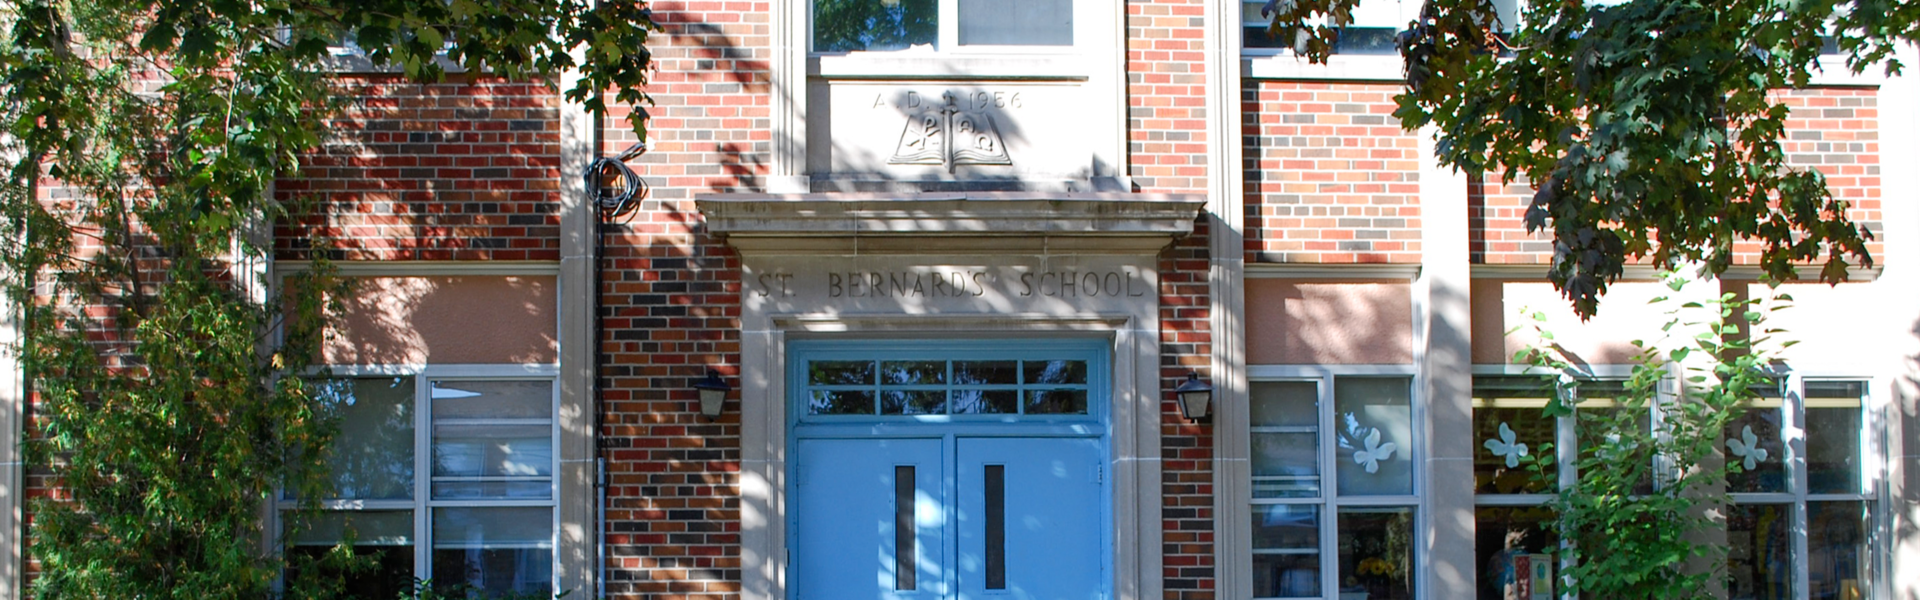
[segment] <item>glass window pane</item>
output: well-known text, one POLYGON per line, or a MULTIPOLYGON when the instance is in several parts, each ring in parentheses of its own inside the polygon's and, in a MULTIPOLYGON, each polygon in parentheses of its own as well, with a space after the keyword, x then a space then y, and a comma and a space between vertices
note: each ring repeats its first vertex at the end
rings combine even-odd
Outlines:
POLYGON ((1809 385, 1806 401, 1807 470, 1810 493, 1860 493, 1862 485, 1860 474, 1860 444, 1862 415, 1859 397, 1825 398, 1814 396, 1816 389, 1809 385))
POLYGON ((457 592, 469 590, 492 594, 551 594, 553 551, 552 509, 547 507, 492 507, 488 508, 440 508, 434 510, 432 519, 433 551, 431 560, 435 588, 457 592))
POLYGON ((414 380, 408 377, 329 380, 314 382, 317 395, 339 418, 340 429, 330 448, 328 459, 335 499, 412 499, 414 479, 414 380))
POLYGON ((1556 567, 1553 556, 1558 548, 1558 538, 1552 528, 1554 513, 1545 507, 1535 506, 1502 507, 1482 506, 1476 508, 1476 531, 1475 546, 1477 561, 1483 567, 1478 571, 1476 599, 1481 600, 1529 600, 1543 594, 1552 597, 1556 567))
POLYGON ((874 361, 814 361, 809 364, 809 384, 814 385, 875 385, 874 361))
MULTIPOLYGON (((1418 6, 1396 0, 1363 0, 1352 12, 1353 21, 1340 31, 1333 48, 1336 53, 1359 54, 1391 54, 1397 52, 1394 36, 1408 25, 1411 9, 1418 6)), ((1249 48, 1292 48, 1292 40, 1277 40, 1270 37, 1266 28, 1272 20, 1271 14, 1262 17, 1261 8, 1267 3, 1263 0, 1244 0, 1241 4, 1241 15, 1243 26, 1243 46, 1249 48)))
POLYGON ((333 546, 345 540, 349 531, 353 533, 355 546, 413 546, 413 512, 404 511, 330 511, 318 513, 301 529, 294 534, 292 541, 294 545, 309 546, 333 546))
POLYGON ((1250 427, 1295 426, 1318 427, 1318 385, 1313 382, 1252 382, 1250 392, 1250 427))
POLYGON ((1250 437, 1253 498, 1299 498, 1320 496, 1320 486, 1317 432, 1301 433, 1253 433, 1250 437))
POLYGON ((1809 584, 1811 600, 1858 600, 1866 597, 1870 590, 1866 528, 1867 516, 1864 503, 1855 501, 1829 502, 1815 501, 1808 504, 1808 524, 1809 584))
POLYGON ((1729 421, 1722 433, 1722 446, 1729 469, 1727 483, 1729 492, 1788 492, 1784 463, 1785 456, 1781 433, 1781 402, 1771 399, 1758 399, 1755 405, 1739 416, 1729 421))
POLYGON ((1255 552, 1252 563, 1253 595, 1259 598, 1318 598, 1320 594, 1320 553, 1308 553, 1270 554, 1255 552))
POLYGON ((1019 393, 1012 390, 955 390, 952 395, 952 413, 957 414, 1010 414, 1018 412, 1019 393))
POLYGON ((959 43, 963 45, 1042 45, 1069 46, 1073 44, 1073 21, 1072 0, 958 0, 959 32, 959 43))
POLYGON ((362 512, 322 512, 292 537, 288 555, 286 578, 290 585, 314 590, 323 583, 340 585, 345 598, 385 599, 398 597, 411 590, 414 577, 413 513, 409 511, 366 511, 362 512), (333 548, 346 539, 348 530, 353 532, 353 554, 366 561, 363 568, 350 569, 329 557, 333 548))
POLYGON ((1087 392, 1083 390, 1051 390, 1029 392, 1029 399, 1025 412, 1029 414, 1088 414, 1087 392))
MULTIPOLYGON (((1629 410, 1607 400, 1582 402, 1575 411, 1577 444, 1584 459, 1610 439, 1631 441, 1649 439, 1651 435, 1651 418, 1644 408, 1629 410), (1609 433, 1615 427, 1635 431, 1632 436, 1618 436, 1617 432, 1609 433)), ((1608 463, 1616 466, 1612 473, 1635 478, 1633 493, 1648 494, 1653 492, 1652 452, 1648 444, 1637 444, 1630 447, 1620 446, 1621 455, 1608 457, 1608 463)), ((1586 397, 1586 385, 1582 384, 1582 395, 1586 397)))
MULTIPOLYGON (((1408 20, 1402 17, 1409 2, 1417 2, 1417 0, 1363 0, 1351 11, 1352 19, 1351 27, 1382 27, 1398 30, 1406 27, 1408 20)), ((1417 3, 1412 6, 1417 8, 1417 3)))
POLYGON ((434 477, 542 477, 552 475, 552 427, 543 425, 437 425, 435 429, 433 473, 434 477))
POLYGON ((553 404, 553 383, 549 380, 515 381, 436 381, 431 382, 432 417, 436 419, 454 418, 489 419, 551 419, 553 404))
POLYGON ((1052 361, 1023 361, 1024 373, 1024 383, 1029 385, 1038 384, 1072 384, 1083 385, 1087 383, 1087 362, 1078 360, 1054 360, 1052 361))
POLYGON ((1018 383, 1018 361, 954 361, 953 366, 955 383, 961 385, 1013 385, 1018 383))
POLYGON ((1386 378, 1342 377, 1335 381, 1335 440, 1337 444, 1337 476, 1339 492, 1343 495, 1403 495, 1412 493, 1412 466, 1414 462, 1412 438, 1410 379, 1401 377, 1386 378))
POLYGON ((479 481, 467 480, 435 480, 432 484, 432 498, 444 500, 477 499, 547 499, 552 497, 552 479, 538 479, 536 480, 483 480, 479 481))
POLYGON ((824 391, 816 390, 811 393, 808 412, 813 415, 874 415, 874 393, 870 391, 824 391))
POLYGON ((1792 524, 1791 505, 1748 504, 1731 506, 1727 516, 1729 598, 1744 600, 1783 600, 1791 597, 1791 574, 1794 569, 1789 542, 1792 524))
POLYGON ((1352 508, 1340 510, 1338 520, 1339 593, 1342 598, 1366 598, 1370 600, 1411 600, 1413 596, 1413 508, 1352 508))
POLYGON ((1555 468, 1550 461, 1544 472, 1544 480, 1527 469, 1545 445, 1554 441, 1556 421, 1543 415, 1546 399, 1489 398, 1473 409, 1475 453, 1474 458, 1475 492, 1481 494, 1548 493, 1555 468))
POLYGON ((932 45, 938 37, 938 10, 936 0, 814 0, 813 25, 814 29, 813 52, 842 52, 868 50, 901 50, 917 44, 932 45))
POLYGON ((880 384, 885 385, 937 385, 944 384, 946 380, 946 361, 916 361, 906 362, 888 361, 881 364, 880 384))
POLYGON ((1318 546, 1319 524, 1319 505, 1277 504, 1260 504, 1252 507, 1252 547, 1256 550, 1315 550, 1318 546))
POLYGON ((881 394, 881 413, 889 415, 912 415, 945 414, 947 393, 943 391, 904 391, 890 390, 881 394))

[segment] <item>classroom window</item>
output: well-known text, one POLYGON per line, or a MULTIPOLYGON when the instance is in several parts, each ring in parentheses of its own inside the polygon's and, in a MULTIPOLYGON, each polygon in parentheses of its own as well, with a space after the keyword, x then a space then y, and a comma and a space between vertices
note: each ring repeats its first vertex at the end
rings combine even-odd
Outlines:
POLYGON ((1259 598, 1320 598, 1330 591, 1339 597, 1413 599, 1417 558, 1414 466, 1417 462, 1411 378, 1403 376, 1342 375, 1307 379, 1252 382, 1249 410, 1253 593, 1259 598))
POLYGON ((326 405, 341 421, 329 460, 333 497, 309 500, 283 494, 281 508, 291 509, 312 501, 322 510, 317 519, 288 539, 293 554, 321 554, 350 538, 356 553, 374 556, 375 569, 353 575, 348 592, 358 598, 391 598, 411 588, 415 580, 431 580, 437 588, 495 594, 546 594, 554 592, 555 391, 552 379, 498 379, 387 376, 355 377, 315 382, 326 405))

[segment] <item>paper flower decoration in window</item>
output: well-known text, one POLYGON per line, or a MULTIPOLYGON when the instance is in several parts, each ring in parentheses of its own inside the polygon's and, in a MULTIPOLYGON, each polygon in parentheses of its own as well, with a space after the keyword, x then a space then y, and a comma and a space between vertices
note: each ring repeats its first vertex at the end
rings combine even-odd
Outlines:
POLYGON ((1381 443, 1381 432, 1377 429, 1371 429, 1364 439, 1365 449, 1354 451, 1353 458, 1355 463, 1363 466, 1368 474, 1377 473, 1381 461, 1390 460, 1397 447, 1393 442, 1381 443))
POLYGON ((1764 463, 1770 455, 1766 449, 1758 447, 1759 440, 1750 426, 1744 426, 1740 439, 1729 439, 1726 443, 1732 454, 1736 457, 1743 459, 1743 467, 1748 470, 1754 469, 1758 463, 1764 463))
POLYGON ((1497 457, 1504 457, 1507 468, 1517 468, 1520 458, 1529 456, 1529 449, 1527 444, 1516 441, 1516 434, 1507 423, 1503 422, 1499 424, 1498 439, 1487 439, 1483 445, 1497 457))

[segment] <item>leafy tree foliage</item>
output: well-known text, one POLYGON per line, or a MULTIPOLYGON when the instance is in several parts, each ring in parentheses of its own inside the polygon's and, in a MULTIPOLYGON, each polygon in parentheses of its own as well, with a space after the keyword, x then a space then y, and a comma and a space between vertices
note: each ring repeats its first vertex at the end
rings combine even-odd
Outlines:
MULTIPOLYGON (((1896 48, 1919 37, 1920 3, 1891 0, 1790 1, 1776 0, 1528 0, 1520 17, 1502 20, 1492 0, 1429 0, 1399 39, 1407 86, 1396 113, 1405 127, 1437 126, 1439 160, 1472 173, 1499 172, 1509 183, 1522 176, 1538 190, 1524 218, 1530 231, 1552 230, 1556 246, 1550 278, 1583 317, 1596 313, 1598 299, 1630 260, 1645 258, 1664 269, 1690 262, 1715 275, 1734 264, 1736 243, 1749 239, 1763 247, 1759 263, 1776 282, 1796 279, 1795 265, 1817 261, 1822 282, 1844 281, 1850 263, 1870 267, 1869 231, 1848 219, 1846 203, 1833 197, 1819 171, 1790 168, 1781 144, 1789 111, 1773 92, 1805 87, 1819 70, 1823 43, 1830 39, 1856 71, 1878 66, 1897 73, 1896 48)), ((1268 32, 1315 60, 1323 60, 1358 0, 1270 0, 1264 9, 1275 15, 1268 32)))
MULTIPOLYGON (((1579 367, 1553 345, 1551 331, 1534 328, 1548 346, 1520 352, 1516 360, 1562 373, 1545 416, 1575 418, 1578 446, 1572 466, 1576 475, 1570 485, 1561 485, 1552 444, 1544 444, 1526 466, 1542 489, 1558 491, 1548 507, 1558 516, 1552 527, 1564 546, 1561 592, 1575 597, 1632 600, 1689 600, 1715 598, 1716 581, 1726 576, 1726 548, 1701 535, 1722 526, 1710 515, 1728 508, 1727 475, 1743 468, 1740 461, 1726 461, 1720 451, 1730 423, 1752 409, 1762 390, 1779 384, 1771 369, 1776 350, 1792 345, 1764 323, 1769 312, 1786 304, 1763 307, 1756 301, 1727 294, 1711 302, 1696 303, 1657 299, 1653 302, 1672 306, 1663 341, 1633 343, 1641 352, 1620 395, 1582 406, 1579 367)), ((1683 280, 1669 274, 1669 285, 1678 292, 1683 280)))
MULTIPOLYGON (((351 40, 373 61, 426 81, 443 76, 442 61, 503 78, 545 78, 562 69, 578 69, 583 77, 565 95, 601 110, 603 89, 625 104, 640 104, 651 58, 643 45, 655 27, 646 6, 638 0, 595 2, 584 0, 19 0, 0 7, 0 126, 0 153, 8 167, 0 189, 0 267, 8 296, 23 311, 24 341, 17 349, 37 398, 32 458, 56 480, 59 497, 34 503, 31 555, 42 563, 35 593, 40 598, 263 598, 282 567, 263 547, 259 511, 269 492, 282 486, 304 497, 322 497, 331 406, 300 376, 314 361, 327 294, 339 290, 325 263, 268 293, 256 267, 271 258, 263 226, 288 211, 271 193, 274 180, 299 175, 301 157, 322 144, 326 120, 339 107, 324 65, 332 46, 351 40)), ((644 111, 636 109, 632 128, 644 135, 644 111)))

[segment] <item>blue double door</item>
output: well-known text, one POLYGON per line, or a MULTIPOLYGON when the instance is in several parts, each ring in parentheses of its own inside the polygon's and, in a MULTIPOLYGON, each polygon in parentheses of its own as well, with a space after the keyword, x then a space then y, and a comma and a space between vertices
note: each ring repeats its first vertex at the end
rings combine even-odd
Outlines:
POLYGON ((1108 597, 1111 536, 1104 441, 1085 437, 945 437, 907 437, 799 439, 796 444, 795 492, 792 497, 791 597, 800 600, 938 599, 1099 600, 1108 597))

